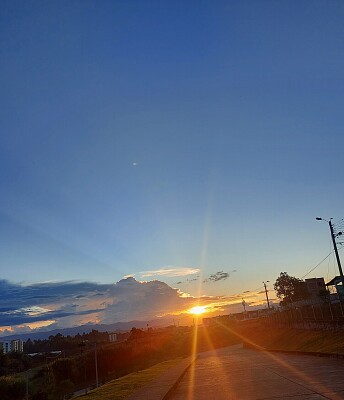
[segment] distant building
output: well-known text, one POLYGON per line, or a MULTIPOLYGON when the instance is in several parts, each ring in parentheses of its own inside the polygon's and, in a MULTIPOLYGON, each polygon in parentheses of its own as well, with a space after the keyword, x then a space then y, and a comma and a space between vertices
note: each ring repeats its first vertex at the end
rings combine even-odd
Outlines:
POLYGON ((23 341, 19 339, 15 339, 17 340, 10 340, 4 341, 0 344, 2 344, 2 350, 4 354, 6 354, 10 352, 18 352, 23 353, 23 341))
POLYGON ((323 277, 321 278, 313 278, 305 279, 306 286, 309 293, 312 298, 319 298, 319 294, 324 293, 322 292, 326 291, 326 287, 325 282, 323 277))
POLYGON ((117 333, 109 333, 109 341, 112 342, 116 342, 117 340, 117 333))
POLYGON ((342 302, 344 298, 344 289, 341 278, 340 276, 336 276, 336 277, 327 283, 326 282, 326 287, 333 286, 335 286, 336 291, 338 295, 339 299, 341 299, 342 302))
POLYGON ((217 324, 223 326, 227 325, 231 325, 235 322, 238 322, 248 320, 253 320, 262 317, 271 313, 270 309, 265 308, 263 309, 256 309, 238 313, 234 313, 229 315, 223 315, 212 317, 202 318, 203 325, 208 326, 213 326, 217 324))
POLYGON ((221 315, 219 316, 203 318, 202 321, 203 325, 208 326, 212 326, 217 324, 222 325, 227 325, 230 320, 230 316, 228 315, 221 315))
POLYGON ((114 333, 109 333, 108 337, 110 342, 122 342, 126 340, 130 337, 130 333, 132 332, 112 332, 114 333))

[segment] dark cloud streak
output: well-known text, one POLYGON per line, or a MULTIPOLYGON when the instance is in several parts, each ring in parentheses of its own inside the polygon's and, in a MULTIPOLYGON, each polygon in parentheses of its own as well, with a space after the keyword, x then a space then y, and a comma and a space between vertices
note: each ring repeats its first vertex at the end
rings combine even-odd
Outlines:
POLYGON ((219 271, 214 274, 211 274, 208 278, 204 280, 205 284, 207 282, 218 282, 224 280, 225 280, 230 277, 230 273, 222 271, 219 271))

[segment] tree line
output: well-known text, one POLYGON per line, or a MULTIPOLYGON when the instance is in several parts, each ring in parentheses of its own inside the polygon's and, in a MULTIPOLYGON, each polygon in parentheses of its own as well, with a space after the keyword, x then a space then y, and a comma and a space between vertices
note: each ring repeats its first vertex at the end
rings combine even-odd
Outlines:
MULTIPOLYGON (((176 327, 172 326, 162 329, 151 329, 145 330, 133 328, 127 341, 116 343, 98 340, 97 345, 97 360, 99 383, 103 383, 121 376, 153 366, 157 363, 179 357, 184 357, 190 355, 192 351, 194 336, 196 327, 176 327)), ((64 337, 59 334, 49 338, 47 342, 58 344, 74 342, 75 346, 73 351, 63 352, 54 360, 43 358, 40 365, 33 359, 26 355, 17 355, 28 363, 20 368, 21 372, 30 367, 29 378, 29 400, 58 400, 70 398, 74 391, 95 385, 95 342, 88 340, 82 335, 75 337, 64 337)), ((238 342, 237 337, 221 327, 214 327, 205 329, 199 329, 198 336, 197 351, 224 346, 238 342)), ((3 376, 0 380, 1 400, 22 400, 25 393, 25 374, 21 373, 10 376, 3 376)), ((46 341, 38 341, 33 345, 41 345, 45 349, 46 341)), ((102 335, 97 336, 97 332, 93 332, 92 338, 102 338, 102 335)))

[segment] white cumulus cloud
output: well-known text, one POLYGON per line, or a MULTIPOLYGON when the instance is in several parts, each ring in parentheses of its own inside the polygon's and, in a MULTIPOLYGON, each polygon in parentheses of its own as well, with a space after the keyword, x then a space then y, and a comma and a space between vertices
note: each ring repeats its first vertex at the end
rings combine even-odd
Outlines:
POLYGON ((159 269, 153 270, 149 270, 140 272, 139 274, 142 278, 149 277, 158 276, 171 277, 175 277, 186 276, 196 274, 200 272, 200 269, 196 268, 188 267, 178 267, 168 266, 159 269))

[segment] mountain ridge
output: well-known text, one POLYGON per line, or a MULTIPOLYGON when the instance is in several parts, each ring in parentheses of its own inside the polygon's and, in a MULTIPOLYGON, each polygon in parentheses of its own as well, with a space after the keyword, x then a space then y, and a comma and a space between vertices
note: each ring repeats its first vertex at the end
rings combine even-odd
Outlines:
POLYGON ((126 322, 118 322, 110 324, 88 324, 67 328, 58 329, 54 329, 49 331, 40 331, 17 334, 8 335, 0 337, 0 340, 9 340, 20 339, 24 341, 28 340, 29 338, 32 340, 43 340, 55 335, 59 333, 65 336, 74 336, 78 334, 88 333, 92 331, 93 329, 101 332, 126 331, 130 331, 133 327, 141 329, 147 327, 147 324, 150 327, 158 327, 167 326, 171 319, 161 318, 152 320, 144 321, 135 320, 126 322))

